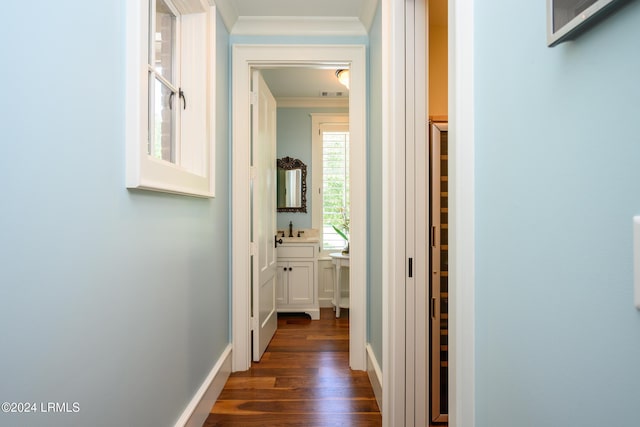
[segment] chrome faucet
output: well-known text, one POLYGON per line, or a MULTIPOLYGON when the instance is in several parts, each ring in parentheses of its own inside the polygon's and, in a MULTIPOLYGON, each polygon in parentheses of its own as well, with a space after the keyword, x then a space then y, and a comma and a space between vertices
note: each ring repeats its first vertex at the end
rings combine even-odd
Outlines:
POLYGON ((292 232, 293 228, 292 221, 290 221, 289 228, 289 236, 287 237, 293 237, 293 230, 292 232))

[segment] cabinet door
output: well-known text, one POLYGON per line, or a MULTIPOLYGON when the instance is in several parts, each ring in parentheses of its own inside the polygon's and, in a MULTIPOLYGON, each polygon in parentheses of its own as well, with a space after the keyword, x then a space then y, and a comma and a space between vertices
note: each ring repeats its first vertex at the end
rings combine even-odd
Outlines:
POLYGON ((314 265, 312 261, 302 261, 296 262, 291 260, 288 264, 290 268, 288 272, 288 303, 296 305, 301 304, 314 304, 314 281, 313 277, 314 271, 314 265))
POLYGON ((281 307, 287 304, 288 272, 289 262, 278 262, 277 265, 276 291, 276 303, 277 307, 281 307))

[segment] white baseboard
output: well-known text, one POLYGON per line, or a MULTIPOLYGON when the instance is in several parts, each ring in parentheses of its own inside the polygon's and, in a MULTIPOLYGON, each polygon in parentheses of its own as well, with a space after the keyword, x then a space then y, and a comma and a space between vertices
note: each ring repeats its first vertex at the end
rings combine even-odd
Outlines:
POLYGON ((379 408, 382 413, 382 395, 383 391, 382 386, 382 373, 379 364, 371 347, 368 343, 366 347, 367 359, 367 371, 376 399, 379 408))
POLYGON ((176 423, 174 427, 201 427, 209 415, 210 411, 221 392, 231 372, 231 360, 232 346, 229 344, 214 366, 209 374, 191 400, 176 423))

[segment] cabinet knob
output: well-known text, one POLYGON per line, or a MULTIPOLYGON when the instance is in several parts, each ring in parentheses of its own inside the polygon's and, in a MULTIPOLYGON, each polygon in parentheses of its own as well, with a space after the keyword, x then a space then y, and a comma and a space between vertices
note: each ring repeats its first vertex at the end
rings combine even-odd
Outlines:
POLYGON ((289 271, 292 271, 292 267, 289 267, 289 271))

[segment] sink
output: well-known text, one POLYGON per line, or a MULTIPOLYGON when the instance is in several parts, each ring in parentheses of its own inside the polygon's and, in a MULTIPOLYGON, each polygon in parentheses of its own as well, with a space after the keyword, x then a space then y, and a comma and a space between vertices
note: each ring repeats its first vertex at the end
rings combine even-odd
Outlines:
POLYGON ((278 239, 282 239, 283 243, 315 243, 319 242, 319 235, 317 230, 313 229, 301 229, 299 230, 293 230, 293 237, 288 237, 288 230, 285 230, 285 235, 286 236, 282 237, 282 230, 278 230, 278 239), (300 231, 300 237, 298 237, 298 231, 300 231))
POLYGON ((319 241, 319 238, 316 236, 304 236, 298 237, 294 235, 294 237, 280 237, 281 235, 279 236, 283 241, 283 243, 315 243, 319 241))

